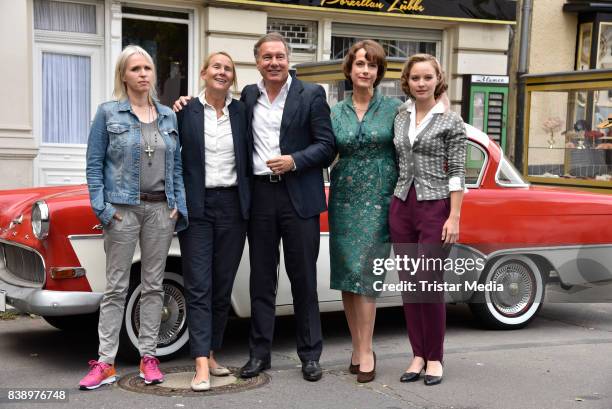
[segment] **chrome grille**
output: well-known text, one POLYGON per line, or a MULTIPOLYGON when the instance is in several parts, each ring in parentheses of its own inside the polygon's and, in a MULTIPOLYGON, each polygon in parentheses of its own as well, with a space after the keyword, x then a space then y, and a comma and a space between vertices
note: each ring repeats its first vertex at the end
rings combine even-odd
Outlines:
POLYGON ((4 243, 0 243, 2 259, 8 272, 19 279, 38 284, 42 284, 44 281, 45 273, 42 258, 34 251, 14 245, 4 243))

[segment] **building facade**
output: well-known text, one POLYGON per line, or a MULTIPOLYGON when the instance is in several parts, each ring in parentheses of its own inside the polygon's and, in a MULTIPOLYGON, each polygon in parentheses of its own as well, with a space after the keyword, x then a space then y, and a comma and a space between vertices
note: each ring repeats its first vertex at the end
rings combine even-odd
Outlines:
MULTIPOLYGON (((0 3, 0 54, 4 61, 0 69, 4 79, 4 89, 0 112, 0 188, 84 183, 85 151, 89 125, 98 104, 111 98, 114 62, 126 44, 138 44, 148 50, 155 60, 158 72, 158 93, 162 103, 169 104, 179 95, 197 94, 200 88, 199 67, 208 52, 224 50, 231 54, 237 64, 238 82, 237 96, 242 86, 259 80, 253 55, 253 45, 259 37, 269 31, 279 31, 287 37, 292 47, 291 64, 342 58, 350 45, 358 39, 371 38, 381 41, 390 56, 404 58, 416 52, 428 52, 439 57, 450 81, 449 95, 453 108, 460 113, 463 96, 463 83, 466 75, 508 76, 508 52, 516 18, 516 2, 508 0, 456 0, 450 5, 434 0, 286 0, 264 1, 230 0, 134 0, 127 2, 112 0, 15 0, 0 3)), ((388 89, 390 95, 400 90, 388 89)))

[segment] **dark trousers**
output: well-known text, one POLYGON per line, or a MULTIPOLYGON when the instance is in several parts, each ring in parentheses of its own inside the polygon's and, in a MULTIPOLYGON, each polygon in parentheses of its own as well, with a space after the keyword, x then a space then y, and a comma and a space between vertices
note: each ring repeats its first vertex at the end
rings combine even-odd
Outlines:
POLYGON ((250 356, 269 361, 274 329, 275 317, 275 303, 278 280, 279 246, 282 237, 286 271, 290 280, 296 324, 297 353, 302 361, 319 359, 322 349, 322 339, 317 290, 316 263, 319 250, 320 235, 319 216, 304 219, 299 217, 295 211, 284 182, 275 183, 255 181, 252 193, 252 203, 248 234, 251 269, 250 282, 251 311, 250 356))
MULTIPOLYGON (((448 255, 448 249, 443 248, 441 240, 442 230, 444 224, 448 218, 450 210, 449 199, 422 201, 417 201, 415 190, 412 186, 405 201, 394 197, 390 205, 389 220, 390 232, 395 254, 404 257, 433 259, 438 258, 445 259, 448 255)), ((426 270, 418 270, 414 276, 405 271, 400 271, 399 276, 402 281, 413 282, 417 284, 417 291, 403 293, 404 303, 404 312, 408 333, 414 356, 421 356, 427 361, 442 361, 446 318, 446 310, 443 291, 420 291, 420 281, 443 283, 444 270, 426 270)))
POLYGON ((246 236, 247 222, 241 215, 237 188, 227 189, 206 189, 204 218, 190 217, 188 229, 178 233, 181 250, 184 282, 187 305, 187 318, 192 358, 201 357, 209 357, 210 352, 221 348, 230 306, 232 289, 236 273, 243 253, 246 236))

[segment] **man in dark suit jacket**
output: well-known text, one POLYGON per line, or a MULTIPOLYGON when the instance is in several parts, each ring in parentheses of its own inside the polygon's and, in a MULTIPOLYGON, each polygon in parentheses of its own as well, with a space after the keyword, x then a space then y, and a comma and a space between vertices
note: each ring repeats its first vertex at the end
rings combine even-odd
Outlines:
POLYGON ((317 291, 316 262, 319 250, 320 233, 319 216, 326 208, 322 169, 330 165, 335 155, 335 145, 328 106, 323 88, 319 85, 304 83, 289 76, 288 45, 279 33, 271 33, 259 39, 254 48, 257 67, 263 78, 259 83, 247 86, 243 90, 241 99, 246 105, 249 127, 253 140, 253 174, 252 204, 248 232, 251 268, 250 283, 251 309, 250 358, 239 374, 245 378, 256 376, 263 370, 270 368, 270 353, 274 329, 279 244, 282 237, 286 268, 291 284, 297 329, 297 351, 302 363, 303 378, 310 381, 318 381, 322 375, 319 359, 322 351, 322 340, 317 291))

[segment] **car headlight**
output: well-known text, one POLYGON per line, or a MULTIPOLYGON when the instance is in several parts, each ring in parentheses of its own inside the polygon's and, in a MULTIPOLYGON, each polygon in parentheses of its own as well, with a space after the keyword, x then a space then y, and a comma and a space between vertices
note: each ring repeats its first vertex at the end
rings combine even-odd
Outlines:
POLYGON ((43 201, 38 201, 33 204, 32 210, 32 219, 31 217, 32 230, 36 238, 40 239, 44 239, 48 236, 50 223, 49 218, 49 209, 47 204, 43 201))

